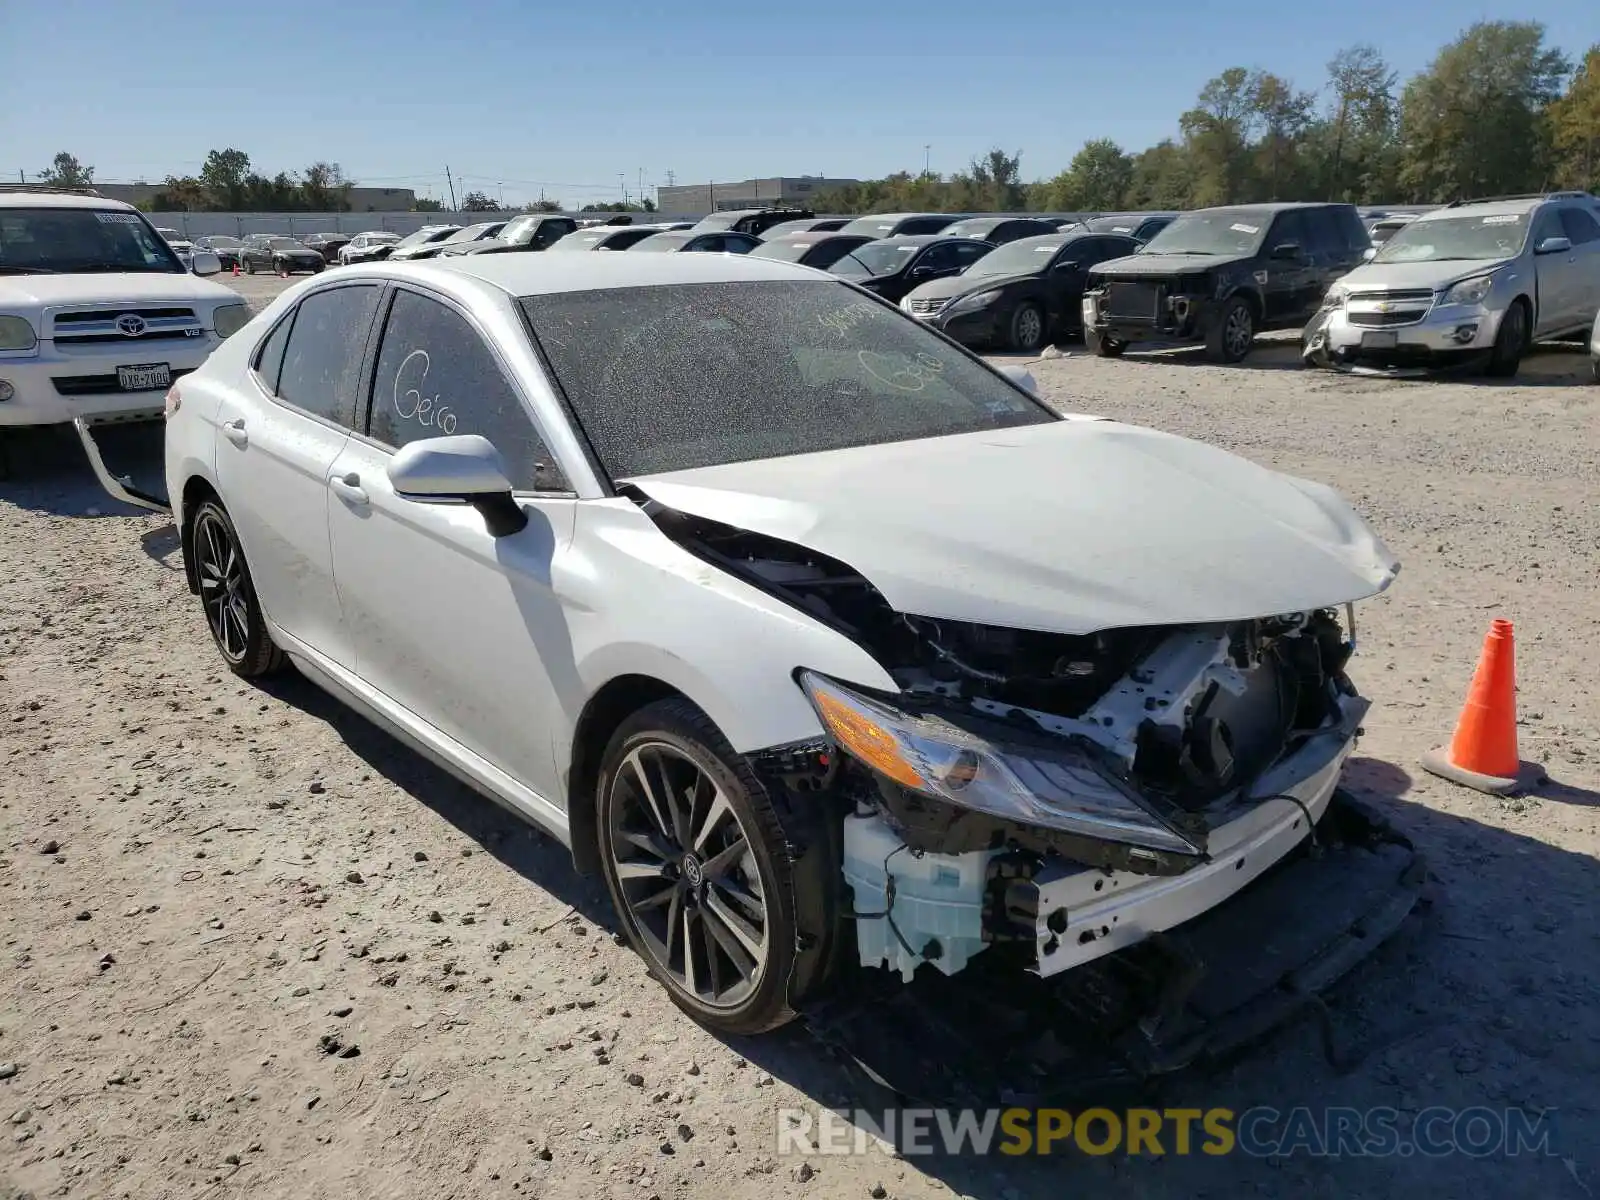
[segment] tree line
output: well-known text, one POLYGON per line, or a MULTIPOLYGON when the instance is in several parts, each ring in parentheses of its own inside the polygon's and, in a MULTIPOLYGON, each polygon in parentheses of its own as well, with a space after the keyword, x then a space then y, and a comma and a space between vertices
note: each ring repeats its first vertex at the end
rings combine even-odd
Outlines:
MULTIPOLYGON (((182 176, 169 175, 145 207, 152 211, 217 211, 341 212, 350 210, 349 192, 354 182, 346 177, 338 163, 315 161, 301 173, 280 172, 270 178, 251 170, 249 154, 234 148, 209 151, 198 175, 182 176)), ((70 187, 93 187, 94 169, 66 151, 55 155, 51 165, 37 174, 37 182, 47 186, 70 187)))
POLYGON ((1064 170, 1051 179, 1023 182, 1020 153, 995 149, 953 176, 902 172, 822 194, 812 204, 817 212, 1170 210, 1277 200, 1328 200, 1361 203, 1442 203, 1458 198, 1570 188, 1600 192, 1600 44, 1591 47, 1576 64, 1546 42, 1545 28, 1537 22, 1494 21, 1475 24, 1440 51, 1426 69, 1402 84, 1377 47, 1356 44, 1333 55, 1320 89, 1306 90, 1268 71, 1233 66, 1208 82, 1178 122, 1178 136, 1132 154, 1108 138, 1087 141, 1064 170))

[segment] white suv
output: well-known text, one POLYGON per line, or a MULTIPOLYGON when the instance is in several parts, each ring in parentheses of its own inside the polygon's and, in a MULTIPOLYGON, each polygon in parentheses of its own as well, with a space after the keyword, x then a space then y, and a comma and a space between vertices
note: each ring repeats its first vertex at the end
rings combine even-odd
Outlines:
POLYGON ((157 230, 133 206, 90 194, 33 189, 0 191, 0 427, 61 423, 77 419, 161 409, 161 396, 174 380, 199 366, 220 341, 246 324, 252 313, 233 290, 195 277, 221 270, 215 254, 196 251, 193 274, 157 230))

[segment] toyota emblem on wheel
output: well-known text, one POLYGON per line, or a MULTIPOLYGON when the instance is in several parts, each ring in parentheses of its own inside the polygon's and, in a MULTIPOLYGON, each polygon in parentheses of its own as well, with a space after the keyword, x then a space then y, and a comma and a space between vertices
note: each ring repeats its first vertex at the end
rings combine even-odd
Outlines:
POLYGON ((130 314, 119 315, 115 323, 119 332, 128 337, 137 337, 143 335, 146 330, 146 321, 136 314, 130 314))

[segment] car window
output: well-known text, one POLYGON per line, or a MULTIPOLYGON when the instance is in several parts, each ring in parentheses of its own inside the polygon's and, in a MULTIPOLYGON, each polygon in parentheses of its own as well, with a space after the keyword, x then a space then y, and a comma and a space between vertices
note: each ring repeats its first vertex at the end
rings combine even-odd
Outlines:
POLYGON ((731 253, 745 254, 761 244, 760 239, 752 235, 731 235, 724 235, 724 249, 731 253))
POLYGON ((546 248, 570 232, 568 225, 554 221, 547 221, 541 224, 531 243, 534 247, 546 248))
POLYGON ((282 364, 294 316, 292 311, 276 325, 258 349, 254 365, 254 369, 269 392, 276 393, 282 364))
POLYGON ((990 247, 978 244, 959 244, 952 247, 956 265, 961 268, 965 268, 986 255, 989 251, 990 247))
POLYGON ((958 264, 955 244, 946 243, 933 245, 915 260, 915 269, 940 271, 954 269, 958 264))
POLYGON ((1373 237, 1368 232, 1359 215, 1352 209, 1347 207, 1340 210, 1340 222, 1344 237, 1346 248, 1358 260, 1373 243, 1373 237))
POLYGON ((385 323, 374 375, 369 427, 371 438, 396 449, 418 440, 439 436, 478 434, 492 442, 499 451, 514 489, 564 491, 570 488, 491 351, 474 328, 458 313, 437 301, 403 289, 397 292, 385 323))
POLYGON ((1555 208, 1547 207, 1542 209, 1536 214, 1532 227, 1531 244, 1536 247, 1545 240, 1552 237, 1567 236, 1555 208))
POLYGON ((1278 245, 1288 242, 1298 243, 1302 253, 1312 253, 1311 235, 1304 218, 1304 214, 1298 210, 1289 210, 1279 214, 1273 224, 1264 248, 1269 252, 1278 245))
POLYGON ((374 285, 357 285, 330 288, 307 295, 298 306, 275 392, 281 399, 305 411, 353 429, 362 358, 382 289, 374 285))
POLYGON ((1310 255, 1320 260, 1345 256, 1345 250, 1342 237, 1336 225, 1334 210, 1328 209, 1301 210, 1302 225, 1308 237, 1302 248, 1310 255))
POLYGON ((1566 235, 1575 246, 1593 241, 1600 240, 1600 223, 1589 213, 1581 209, 1573 207, 1565 207, 1560 210, 1560 220, 1566 235))

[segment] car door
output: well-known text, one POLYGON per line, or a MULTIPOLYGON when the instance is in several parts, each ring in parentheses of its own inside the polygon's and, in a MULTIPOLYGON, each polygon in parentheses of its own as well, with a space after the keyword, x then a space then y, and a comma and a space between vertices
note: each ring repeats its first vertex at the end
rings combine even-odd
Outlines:
POLYGON ((1309 230, 1300 210, 1291 209, 1277 214, 1265 240, 1255 267, 1255 280, 1261 289, 1265 324, 1270 327, 1283 327, 1299 323, 1316 305, 1307 299, 1314 289, 1316 272, 1308 255, 1309 230), (1276 251, 1287 244, 1293 244, 1298 251, 1290 257, 1280 257, 1276 251))
POLYGON ((1538 287, 1538 313, 1535 323, 1535 337, 1552 336, 1572 327, 1579 322, 1578 310, 1583 287, 1578 277, 1578 246, 1541 253, 1540 248, 1556 238, 1569 239, 1558 207, 1546 204, 1535 213, 1530 235, 1538 287))
POLYGON ((351 437, 333 467, 329 526, 336 584, 354 647, 359 678, 409 714, 554 804, 564 795, 554 765, 551 732, 563 719, 555 688, 572 691, 575 678, 565 614, 551 587, 555 560, 570 544, 577 503, 502 362, 478 326, 461 308, 425 290, 404 286, 394 289, 374 356, 365 433, 351 437), (530 524, 518 533, 496 539, 472 507, 411 501, 396 494, 385 472, 395 450, 420 439, 470 432, 487 437, 498 449, 530 524))
POLYGON ((1571 281, 1574 325, 1587 328, 1600 308, 1600 221, 1592 210, 1570 203, 1559 210, 1561 224, 1572 245, 1573 272, 1571 281))
POLYGON ((1303 298, 1303 315, 1308 317, 1316 310, 1331 284, 1358 265, 1359 259, 1341 223, 1341 210, 1332 208, 1316 208, 1302 211, 1301 216, 1309 236, 1308 252, 1313 269, 1307 294, 1303 298))
POLYGON ((331 286, 309 293, 274 327, 258 348, 246 384, 227 392, 219 408, 216 468, 219 489, 238 533, 260 602, 269 618, 285 633, 338 663, 349 665, 350 648, 334 583, 328 535, 328 482, 332 466, 354 427, 363 357, 382 290, 375 283, 331 286))

